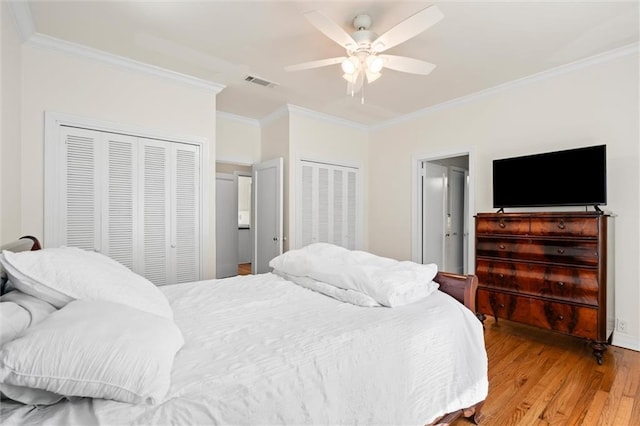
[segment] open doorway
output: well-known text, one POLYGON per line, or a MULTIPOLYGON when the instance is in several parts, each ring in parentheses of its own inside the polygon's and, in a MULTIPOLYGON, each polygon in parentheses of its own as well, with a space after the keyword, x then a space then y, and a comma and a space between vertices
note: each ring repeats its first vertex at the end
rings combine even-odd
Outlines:
POLYGON ((268 264, 271 259, 283 252, 283 158, 277 158, 248 166, 216 162, 216 278, 223 278, 238 275, 263 273, 271 270, 268 264))
POLYGON ((439 270, 462 274, 468 273, 474 268, 470 263, 470 255, 471 245, 469 227, 471 221, 469 205, 472 197, 470 173, 470 154, 467 152, 435 157, 416 158, 414 217, 413 236, 413 260, 419 263, 436 263, 439 270))
POLYGON ((251 190, 252 174, 251 166, 217 162, 216 170, 216 278, 220 278, 251 273, 252 240, 251 235, 251 190))

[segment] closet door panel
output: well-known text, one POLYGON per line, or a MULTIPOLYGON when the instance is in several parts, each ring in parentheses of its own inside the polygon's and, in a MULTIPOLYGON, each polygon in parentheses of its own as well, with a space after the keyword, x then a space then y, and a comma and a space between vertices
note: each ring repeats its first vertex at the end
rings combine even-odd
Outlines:
POLYGON ((200 204, 200 187, 199 150, 197 146, 182 144, 173 144, 175 149, 173 157, 174 172, 172 172, 174 193, 172 211, 172 244, 175 267, 175 274, 173 282, 179 283, 194 281, 200 279, 200 222, 199 218, 200 204))
POLYGON ((99 152, 101 132, 69 127, 61 127, 61 139, 64 155, 64 172, 61 177, 61 207, 64 211, 60 214, 63 229, 62 240, 54 242, 55 246, 63 245, 97 251, 101 251, 100 218, 100 204, 99 193, 101 180, 100 175, 99 152))
POLYGON ((170 262, 171 252, 170 216, 171 211, 170 148, 166 142, 145 139, 139 141, 140 163, 139 171, 140 175, 139 187, 140 191, 139 204, 140 214, 138 218, 142 243, 140 248, 142 256, 141 267, 139 273, 157 285, 162 285, 170 283, 169 279, 172 274, 170 262))
POLYGON ((103 161, 102 167, 105 171, 102 190, 102 225, 101 230, 102 252, 131 269, 136 271, 139 267, 139 260, 135 253, 138 229, 136 225, 137 209, 137 138, 125 135, 104 133, 101 146, 104 151, 102 157, 103 161))

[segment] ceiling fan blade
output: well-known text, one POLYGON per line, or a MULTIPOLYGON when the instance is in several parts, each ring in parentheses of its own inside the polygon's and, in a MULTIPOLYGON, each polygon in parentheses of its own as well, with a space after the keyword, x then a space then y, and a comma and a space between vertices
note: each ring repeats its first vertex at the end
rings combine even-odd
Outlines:
POLYGON ((438 7, 434 5, 424 9, 411 16, 398 24, 377 38, 372 44, 372 49, 377 52, 381 52, 397 45, 415 36, 424 31, 441 20, 444 16, 438 7))
POLYGON ((315 68, 337 64, 343 62, 347 57, 336 57, 334 58, 330 58, 319 60, 311 61, 285 67, 285 71, 296 71, 310 69, 315 68))
POLYGON ((385 62, 384 67, 398 71, 416 74, 427 75, 435 69, 436 65, 420 60, 412 58, 401 56, 382 54, 384 55, 378 55, 383 58, 385 62))
POLYGON ((304 14, 308 21, 329 38, 345 48, 349 50, 353 50, 357 47, 357 43, 355 41, 345 30, 332 20, 320 12, 318 11, 312 11, 304 14))

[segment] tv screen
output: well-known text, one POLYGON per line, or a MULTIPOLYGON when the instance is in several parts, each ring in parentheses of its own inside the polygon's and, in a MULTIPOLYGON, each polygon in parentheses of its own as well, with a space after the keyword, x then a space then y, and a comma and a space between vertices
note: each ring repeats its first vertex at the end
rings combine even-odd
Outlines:
POLYGON ((573 206, 602 205, 606 204, 606 145, 588 147, 517 157, 493 160, 493 204, 495 208, 516 207, 573 206))

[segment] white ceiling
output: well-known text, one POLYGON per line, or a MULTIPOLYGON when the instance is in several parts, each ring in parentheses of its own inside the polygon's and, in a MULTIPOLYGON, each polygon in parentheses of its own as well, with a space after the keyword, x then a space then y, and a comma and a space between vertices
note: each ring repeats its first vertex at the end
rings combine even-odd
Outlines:
POLYGON ((307 61, 344 55, 344 50, 313 27, 303 16, 304 11, 320 10, 351 33, 353 17, 364 12, 373 18, 372 30, 381 34, 405 18, 434 3, 422 1, 364 1, 357 1, 73 1, 27 1, 36 32, 210 81, 227 85, 217 98, 218 110, 259 120, 288 103, 367 125, 393 119, 428 107, 605 52, 637 43, 639 38, 638 1, 578 1, 510 2, 452 1, 435 2, 446 17, 430 29, 385 53, 414 57, 436 64, 437 68, 429 76, 418 76, 385 69, 381 78, 364 89, 364 105, 359 96, 349 97, 338 65, 297 72, 284 72, 285 66, 307 61), (280 84, 272 89, 243 81, 248 73, 280 84))

